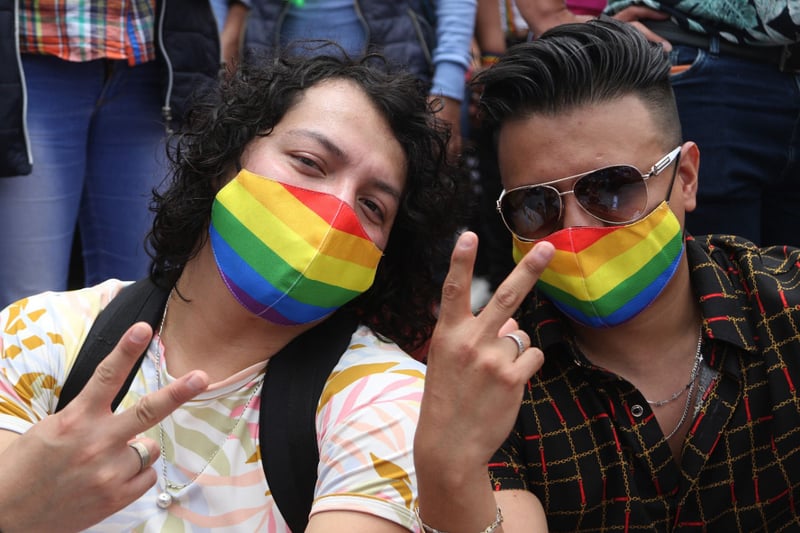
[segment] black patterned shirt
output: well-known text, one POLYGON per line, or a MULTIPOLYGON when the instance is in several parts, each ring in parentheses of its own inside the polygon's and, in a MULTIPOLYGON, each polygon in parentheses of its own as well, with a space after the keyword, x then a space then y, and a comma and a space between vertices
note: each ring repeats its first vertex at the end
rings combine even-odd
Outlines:
POLYGON ((534 343, 543 348, 546 363, 528 384, 514 431, 489 464, 494 489, 527 489, 536 494, 544 506, 550 531, 709 531, 713 532, 800 531, 800 408, 796 386, 800 385, 800 249, 787 247, 756 248, 752 243, 728 235, 686 239, 692 286, 700 302, 703 319, 703 354, 713 377, 705 388, 684 444, 681 464, 677 464, 649 405, 641 393, 621 377, 591 365, 570 340, 568 326, 549 302, 534 297, 520 314, 520 324, 530 332, 534 343))

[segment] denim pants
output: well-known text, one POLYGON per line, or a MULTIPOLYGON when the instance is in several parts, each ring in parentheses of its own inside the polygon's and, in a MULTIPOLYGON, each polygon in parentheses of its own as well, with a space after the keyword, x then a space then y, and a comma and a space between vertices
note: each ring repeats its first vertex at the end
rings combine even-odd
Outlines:
POLYGON ((112 277, 129 280, 145 277, 150 263, 143 245, 152 219, 149 207, 152 189, 162 181, 166 172, 165 131, 161 117, 160 77, 157 64, 153 62, 133 67, 122 61, 97 60, 83 63, 69 62, 50 56, 22 55, 28 97, 27 124, 33 159, 33 171, 30 175, 0 179, 0 251, 0 309, 19 298, 47 290, 66 290, 73 240, 77 222, 82 243, 85 284, 93 284, 112 277))
POLYGON ((750 61, 720 54, 714 40, 709 50, 675 44, 671 57, 674 65, 692 65, 686 70, 671 77, 676 96, 684 140, 697 142, 700 150, 700 166, 697 209, 686 217, 687 230, 693 234, 724 233, 742 236, 760 245, 785 244, 800 246, 800 106, 800 75, 780 72, 777 65, 750 61))

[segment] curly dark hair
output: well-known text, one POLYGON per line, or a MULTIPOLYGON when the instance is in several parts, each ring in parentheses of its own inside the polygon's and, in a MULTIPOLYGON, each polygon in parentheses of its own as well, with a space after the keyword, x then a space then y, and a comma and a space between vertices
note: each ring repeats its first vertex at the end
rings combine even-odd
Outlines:
POLYGON ((164 287, 175 283, 187 261, 193 258, 207 239, 212 204, 217 192, 236 172, 245 147, 257 137, 269 135, 274 127, 297 102, 303 91, 325 80, 344 79, 357 83, 387 121, 403 149, 407 163, 406 186, 392 230, 372 288, 346 305, 379 334, 394 341, 408 351, 416 350, 429 337, 435 322, 434 311, 439 298, 441 273, 446 266, 454 235, 463 219, 464 191, 457 169, 446 161, 447 132, 435 119, 422 84, 410 74, 392 70, 381 57, 373 54, 355 60, 342 54, 311 56, 250 56, 237 68, 231 68, 223 74, 217 87, 195 100, 180 130, 174 135, 168 147, 171 168, 168 188, 162 192, 154 189, 151 209, 156 214, 148 239, 148 252, 152 259, 150 278, 164 287))

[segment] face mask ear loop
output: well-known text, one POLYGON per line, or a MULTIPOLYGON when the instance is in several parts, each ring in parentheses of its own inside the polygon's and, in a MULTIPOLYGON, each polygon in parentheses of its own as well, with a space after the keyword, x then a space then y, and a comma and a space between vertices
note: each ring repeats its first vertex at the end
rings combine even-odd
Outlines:
POLYGON ((670 199, 674 184, 674 182, 677 176, 682 151, 678 153, 678 154, 674 162, 675 168, 674 166, 673 172, 667 194, 664 201, 669 205, 669 199, 670 199))
MULTIPOLYGON (((669 199, 671 195, 675 180, 677 175, 681 157, 682 151, 678 153, 678 154, 674 163, 675 167, 673 170, 673 174, 670 183, 669 189, 665 199, 665 200, 669 206, 669 199)), ((685 224, 682 230, 682 242, 685 242, 686 236, 686 229, 685 224)))

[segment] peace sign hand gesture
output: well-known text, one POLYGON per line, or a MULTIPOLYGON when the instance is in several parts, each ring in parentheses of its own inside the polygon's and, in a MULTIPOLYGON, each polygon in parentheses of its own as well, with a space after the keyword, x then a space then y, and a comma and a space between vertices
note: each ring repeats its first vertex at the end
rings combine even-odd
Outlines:
POLYGON ((524 258, 497 289, 491 299, 478 316, 471 314, 470 289, 477 248, 477 236, 470 232, 466 232, 459 237, 451 258, 450 269, 444 283, 439 318, 430 344, 423 401, 415 441, 415 462, 419 484, 421 514, 431 525, 453 531, 470 530, 471 524, 490 524, 495 512, 493 497, 482 497, 489 489, 487 462, 508 436, 517 417, 525 384, 544 362, 540 349, 530 347, 530 339, 511 317, 532 288, 554 253, 553 245, 545 242, 538 243, 524 258), (477 514, 485 518, 471 520, 477 514))
POLYGON ((126 332, 112 352, 100 363, 80 394, 61 411, 42 420, 21 435, 0 431, 0 471, 3 481, 0 485, 0 527, 4 531, 77 531, 95 524, 136 500, 156 482, 157 474, 150 466, 159 454, 159 445, 151 439, 135 437, 162 420, 181 405, 208 387, 208 377, 203 371, 192 371, 159 390, 141 398, 136 405, 118 414, 111 413, 110 405, 136 361, 151 339, 152 329, 145 323, 136 323, 126 332))

